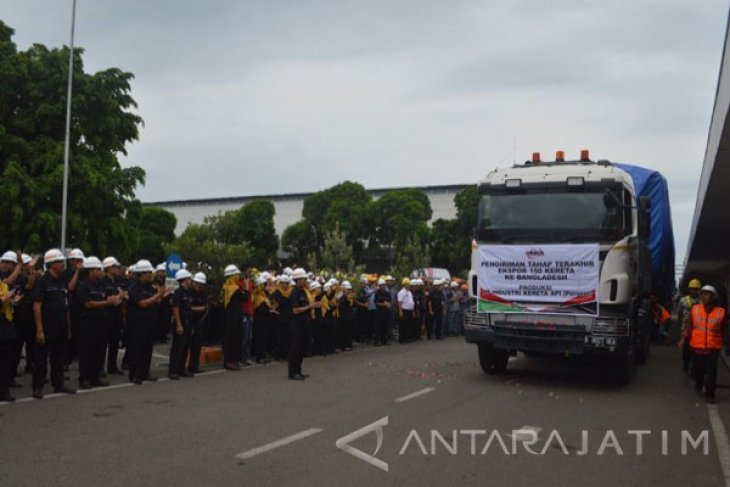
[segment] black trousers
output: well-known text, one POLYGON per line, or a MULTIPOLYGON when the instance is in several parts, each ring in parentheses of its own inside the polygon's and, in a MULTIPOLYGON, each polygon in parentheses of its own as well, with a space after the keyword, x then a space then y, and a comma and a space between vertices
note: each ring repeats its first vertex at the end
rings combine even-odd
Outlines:
POLYGON ((276 329, 277 327, 276 339, 275 358, 278 360, 283 360, 288 357, 289 343, 289 320, 284 317, 278 317, 276 320, 276 329))
POLYGON ((223 348, 224 362, 229 363, 237 363, 241 361, 242 357, 242 330, 243 324, 241 320, 226 319, 223 341, 223 348))
POLYGON ((79 327, 79 335, 78 339, 79 349, 79 380, 93 383, 99 381, 100 373, 103 369, 106 347, 108 340, 108 328, 109 324, 104 320, 82 318, 79 327))
POLYGON ((203 328, 204 320, 199 318, 200 319, 194 319, 191 327, 190 348, 190 358, 188 364, 188 370, 191 371, 197 370, 199 366, 200 355, 203 344, 204 331, 203 328))
MULTIPOLYGON (((112 315, 109 326, 109 338, 105 350, 107 371, 111 372, 119 369, 118 364, 118 355, 122 333, 124 319, 121 310, 115 310, 112 315)), ((105 359, 102 356, 102 361, 105 359)))
POLYGON ((704 386, 706 395, 710 397, 715 397, 717 378, 717 363, 719 358, 720 350, 712 350, 705 354, 699 353, 693 351, 692 364, 692 375, 695 381, 696 388, 700 389, 704 386))
POLYGON ((187 356, 190 350, 190 341, 192 333, 192 324, 187 320, 182 320, 183 330, 183 334, 178 334, 175 325, 172 329, 172 342, 169 355, 169 361, 168 374, 173 375, 179 375, 185 373, 187 356))
MULTIPOLYGON (((15 344, 14 340, 8 340, 0 342, 0 397, 9 394, 9 386, 13 370, 12 365, 15 344)), ((0 326, 11 326, 6 323, 0 323, 0 326)))
POLYGON ((41 346, 36 343, 35 350, 35 354, 33 362, 33 378, 32 383, 34 389, 39 389, 43 387, 48 369, 47 368, 50 357, 51 379, 51 384, 54 389, 59 389, 64 387, 64 374, 63 367, 68 356, 68 328, 64 321, 66 320, 60 320, 52 321, 50 320, 43 323, 45 339, 45 344, 41 346))
POLYGON ((308 328, 308 323, 291 320, 289 327, 289 333, 290 345, 288 363, 288 373, 290 377, 296 374, 302 374, 302 364, 307 348, 307 343, 309 335, 308 328))
POLYGON ((399 341, 403 343, 413 340, 415 338, 414 321, 414 310, 402 310, 403 317, 400 319, 399 326, 399 341))
POLYGON ((130 381, 136 378, 143 379, 149 378, 151 361, 154 343, 159 336, 155 320, 131 320, 127 322, 127 338, 128 342, 126 355, 128 355, 129 373, 130 381))
POLYGON ((388 326, 390 318, 390 309, 385 311, 380 311, 376 312, 375 317, 375 324, 374 343, 377 345, 385 345, 388 341, 388 326))
POLYGON ((682 349, 683 367, 685 373, 689 373, 693 355, 690 348, 689 343, 689 337, 684 341, 682 349))
POLYGON ((269 317, 260 315, 254 317, 252 327, 252 350, 255 360, 262 361, 266 358, 267 345, 270 339, 270 327, 271 321, 269 317))
POLYGON ((16 337, 11 358, 12 376, 14 376, 19 366, 23 348, 25 345, 26 369, 32 370, 32 364, 34 355, 35 341, 35 324, 32 309, 28 309, 19 307, 15 309, 13 320, 16 332, 16 337))
POLYGON ((341 343, 342 349, 353 349, 353 339, 354 333, 355 323, 354 319, 350 318, 347 318, 338 320, 338 324, 340 328, 341 343))

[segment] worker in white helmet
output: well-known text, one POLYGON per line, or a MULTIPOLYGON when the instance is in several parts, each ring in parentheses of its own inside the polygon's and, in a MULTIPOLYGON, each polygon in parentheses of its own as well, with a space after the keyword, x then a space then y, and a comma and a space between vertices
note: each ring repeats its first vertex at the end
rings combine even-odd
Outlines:
POLYGON ((243 337, 244 315, 243 307, 249 296, 247 291, 242 288, 242 273, 236 265, 228 265, 224 271, 225 282, 222 289, 223 305, 225 309, 225 327, 223 341, 224 369, 234 371, 240 370, 240 363, 243 359, 243 337))
POLYGON ((188 371, 194 374, 203 372, 199 365, 200 355, 202 348, 206 323, 208 314, 208 295, 206 290, 207 280, 206 274, 199 272, 193 275, 192 282, 192 287, 190 291, 193 316, 191 341, 190 350, 190 359, 188 365, 188 371))
POLYGON ((168 378, 172 380, 178 380, 182 377, 193 377, 194 375, 187 370, 186 363, 190 348, 190 339, 192 335, 192 322, 193 318, 192 299, 190 292, 192 285, 192 274, 184 268, 177 271, 175 276, 178 286, 173 293, 172 298, 173 331, 169 357, 168 378))
POLYGON ((156 381, 157 377, 153 376, 150 371, 151 362, 154 344, 158 335, 156 327, 156 317, 160 303, 169 298, 171 291, 166 285, 153 287, 153 274, 155 269, 148 260, 140 260, 134 266, 135 278, 130 286, 127 320, 128 348, 126 353, 130 355, 129 362, 129 381, 138 385, 145 381, 156 381))
POLYGON ((79 329, 82 309, 76 297, 75 292, 79 282, 85 278, 85 274, 83 273, 85 256, 83 251, 78 248, 74 248, 68 253, 64 277, 67 283, 71 334, 65 365, 65 371, 73 361, 78 360, 80 351, 79 340, 79 329))
POLYGON ((50 377, 52 386, 55 392, 71 394, 77 392, 64 384, 64 374, 63 367, 66 355, 70 330, 68 302, 67 296, 68 292, 67 282, 64 278, 64 256, 59 249, 51 249, 45 253, 44 261, 47 271, 36 284, 33 294, 33 302, 34 318, 36 329, 36 355, 34 359, 33 386, 33 398, 43 399, 43 388, 47 371, 47 363, 50 357, 51 372, 50 377))
POLYGON ((114 256, 108 256, 102 262, 102 266, 105 273, 104 282, 105 293, 109 296, 120 296, 120 303, 116 306, 108 310, 109 326, 109 332, 107 344, 102 352, 102 357, 106 356, 106 366, 107 374, 112 375, 125 375, 118 365, 118 355, 124 322, 124 308, 123 304, 128 298, 128 287, 122 271, 121 264, 114 256))
POLYGON ((384 345, 390 345, 388 334, 388 326, 390 322, 392 303, 386 280, 382 278, 377 281, 377 288, 374 299, 376 307, 375 320, 375 326, 374 345, 377 347, 384 345))
POLYGON ((288 363, 288 379, 300 381, 305 379, 309 376, 302 373, 302 363, 305 355, 310 334, 309 330, 312 310, 317 309, 322 306, 320 302, 310 302, 309 296, 307 291, 308 283, 308 274, 303 268, 297 268, 292 273, 292 279, 295 283, 295 287, 292 292, 290 298, 290 302, 292 309, 292 318, 289 335, 290 343, 290 351, 288 363))
POLYGON ((32 363, 35 345, 35 327, 33 318, 32 299, 32 292, 39 274, 32 269, 36 262, 28 256, 19 252, 9 251, 4 253, 0 259, 0 282, 4 283, 13 296, 5 306, 9 313, 11 324, 6 331, 17 336, 13 339, 8 339, 7 345, 10 349, 9 364, 11 372, 10 387, 20 387, 15 378, 15 373, 19 368, 23 347, 25 346, 26 363, 25 372, 32 372, 32 363))
POLYGON ((82 309, 79 330, 79 384, 81 389, 89 389, 93 387, 108 386, 109 382, 99 376, 104 367, 104 360, 110 329, 109 310, 114 309, 122 303, 122 298, 118 294, 107 294, 106 289, 102 262, 97 258, 92 256, 85 259, 84 264, 88 277, 80 282, 76 290, 76 297, 82 309))
POLYGON ((352 284, 348 281, 342 281, 342 295, 339 300, 339 315, 340 345, 344 352, 353 350, 353 342, 355 327, 357 316, 357 306, 355 302, 355 297, 352 284))
MULTIPOLYGON (((172 291, 168 298, 164 299, 160 302, 158 307, 156 329, 157 333, 155 338, 157 342, 163 344, 168 342, 173 319, 172 312, 172 291)), ((167 285, 167 268, 165 262, 156 265, 152 284, 154 288, 158 289, 167 285)))

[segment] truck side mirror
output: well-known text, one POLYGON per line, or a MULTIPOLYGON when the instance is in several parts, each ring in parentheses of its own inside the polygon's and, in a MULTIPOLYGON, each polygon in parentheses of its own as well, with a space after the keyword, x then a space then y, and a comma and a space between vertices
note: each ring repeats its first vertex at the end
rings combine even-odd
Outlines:
POLYGON ((649 238, 651 233, 651 219, 649 210, 651 206, 651 202, 648 197, 642 196, 639 201, 639 210, 638 214, 639 224, 639 238, 645 240, 649 238))

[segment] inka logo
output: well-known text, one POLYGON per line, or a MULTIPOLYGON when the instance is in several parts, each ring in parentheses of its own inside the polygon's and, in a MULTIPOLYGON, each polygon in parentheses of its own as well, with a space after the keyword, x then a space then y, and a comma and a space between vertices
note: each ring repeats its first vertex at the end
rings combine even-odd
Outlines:
POLYGON ((541 257, 544 257, 545 254, 543 250, 539 248, 534 248, 526 251, 525 253, 528 259, 533 259, 541 257))
POLYGON ((336 447, 384 471, 388 472, 388 463, 375 458, 382 445, 383 439, 383 427, 388 425, 388 418, 387 416, 370 424, 341 438, 336 441, 336 447), (354 441, 366 435, 371 432, 376 432, 377 444, 374 454, 369 454, 350 445, 354 441))

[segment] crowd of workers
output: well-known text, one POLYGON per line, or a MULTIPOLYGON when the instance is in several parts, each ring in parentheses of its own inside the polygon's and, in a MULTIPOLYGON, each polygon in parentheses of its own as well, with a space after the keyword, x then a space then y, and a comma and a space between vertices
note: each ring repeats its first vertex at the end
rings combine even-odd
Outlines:
POLYGON ((301 365, 305 356, 332 354, 352 350, 354 342, 369 342, 377 346, 388 346, 395 337, 402 343, 463 334, 463 312, 471 305, 466 286, 454 281, 403 278, 398 287, 393 276, 361 275, 355 281, 319 276, 299 268, 256 272, 229 265, 223 270, 225 282, 219 292, 209 292, 206 275, 201 272, 193 274, 184 268, 176 272, 173 283, 168 281, 165 263, 154 267, 147 259, 125 268, 115 257, 86 257, 79 248, 66 255, 56 248, 44 253, 42 270, 37 258, 11 250, 0 256, 0 401, 15 401, 9 390, 21 386, 16 379, 24 354, 26 373, 32 374, 33 397, 42 400, 50 361, 50 383, 55 393, 73 394, 77 390, 66 383, 69 363, 78 360, 80 389, 108 386, 107 375, 126 375, 134 384, 158 380, 150 372, 154 344, 171 336, 168 376, 172 381, 201 372, 199 359, 212 305, 222 307, 224 326, 222 339, 223 365, 226 370, 239 370, 242 366, 273 361, 288 361, 288 379, 305 380, 301 365), (118 360, 123 347, 124 357, 118 360))

